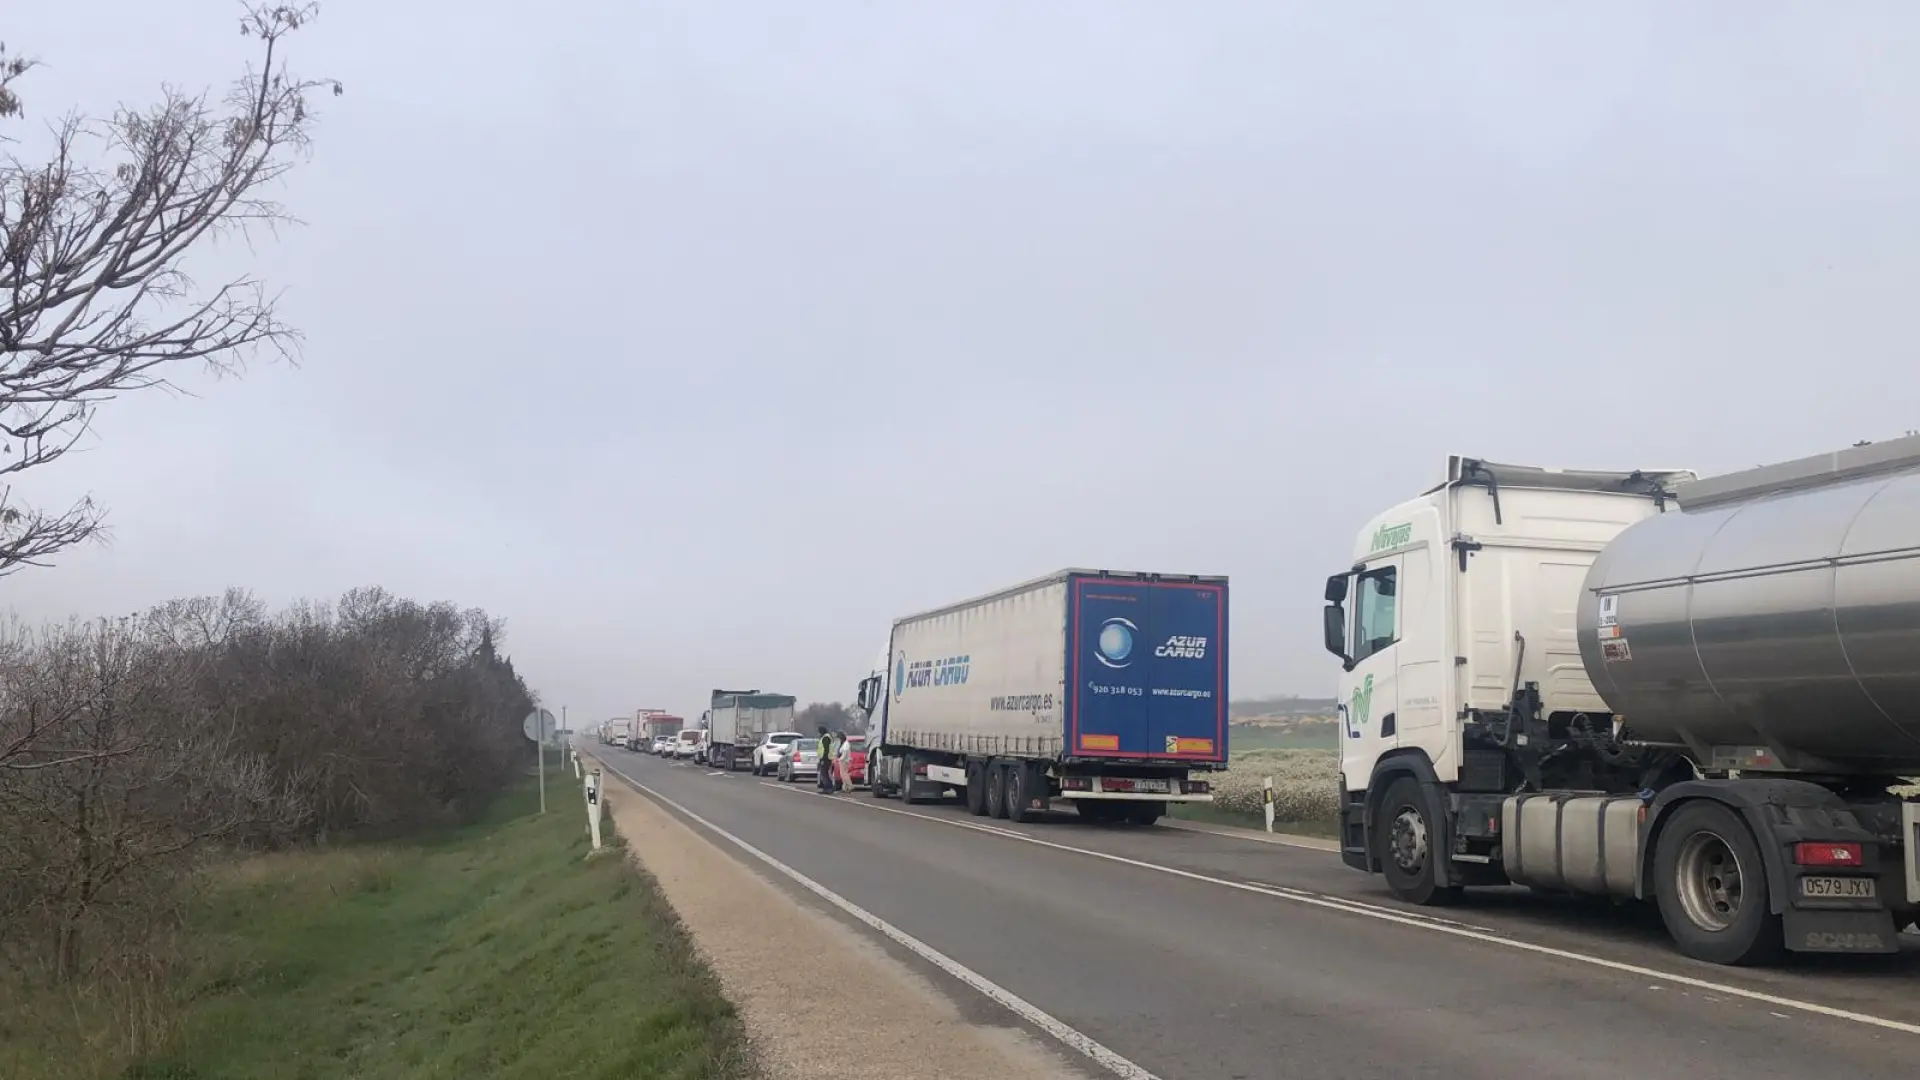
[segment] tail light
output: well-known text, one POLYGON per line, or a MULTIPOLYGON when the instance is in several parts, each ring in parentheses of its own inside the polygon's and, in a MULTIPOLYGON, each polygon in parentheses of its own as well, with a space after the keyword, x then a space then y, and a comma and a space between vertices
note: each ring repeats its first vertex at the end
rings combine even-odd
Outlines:
POLYGON ((1068 776, 1061 779, 1061 787, 1063 791, 1092 791, 1092 780, 1086 777, 1068 776))
POLYGON ((1205 781, 1187 781, 1182 784, 1184 789, 1187 793, 1196 794, 1205 794, 1210 793, 1210 784, 1205 781))
POLYGON ((1794 861, 1797 865, 1819 867, 1858 867, 1864 864, 1861 844, 1852 842, 1799 842, 1794 845, 1794 861))

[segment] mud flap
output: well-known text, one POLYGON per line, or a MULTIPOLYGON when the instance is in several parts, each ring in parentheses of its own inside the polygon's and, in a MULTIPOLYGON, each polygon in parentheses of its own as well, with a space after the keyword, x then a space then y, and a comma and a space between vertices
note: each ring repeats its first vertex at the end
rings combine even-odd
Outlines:
POLYGON ((1890 911, 1800 910, 1789 909, 1783 916, 1785 946, 1789 951, 1811 953, 1890 954, 1900 951, 1893 919, 1890 911))

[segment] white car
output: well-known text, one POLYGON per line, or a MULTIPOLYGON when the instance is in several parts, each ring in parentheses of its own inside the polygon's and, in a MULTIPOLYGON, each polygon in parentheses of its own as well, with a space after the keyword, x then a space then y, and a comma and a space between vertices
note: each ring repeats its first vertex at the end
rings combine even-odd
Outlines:
POLYGON ((791 748, 794 742, 805 737, 802 732, 769 732, 754 749, 752 753, 752 773, 757 776, 766 775, 776 771, 782 758, 791 748))
POLYGON ((678 735, 673 745, 672 756, 678 759, 686 759, 691 758, 701 742, 703 733, 697 729, 683 729, 678 735))
POLYGON ((665 756, 670 752, 673 741, 673 736, 663 734, 654 737, 649 748, 649 752, 657 756, 665 756))

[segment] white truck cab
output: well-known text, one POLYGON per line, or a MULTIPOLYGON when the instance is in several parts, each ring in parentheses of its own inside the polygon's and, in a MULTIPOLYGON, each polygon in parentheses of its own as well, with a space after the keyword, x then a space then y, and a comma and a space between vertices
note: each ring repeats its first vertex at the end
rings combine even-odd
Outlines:
MULTIPOLYGON (((1464 770, 1504 767, 1504 759, 1467 753, 1462 730, 1478 716, 1504 715, 1527 684, 1536 684, 1543 715, 1560 724, 1608 711, 1585 673, 1577 641, 1575 615, 1584 578, 1598 551, 1630 524, 1660 511, 1672 484, 1695 477, 1686 471, 1595 472, 1503 465, 1458 455, 1449 457, 1445 482, 1371 519, 1356 537, 1350 568, 1328 578, 1323 623, 1325 648, 1343 662, 1338 694, 1343 856, 1351 866, 1379 871, 1382 851, 1373 817, 1396 779, 1431 788, 1457 784, 1464 770)), ((1385 846, 1397 852, 1400 874, 1387 870, 1396 889, 1425 870, 1434 838, 1423 822, 1385 823, 1385 846)), ((1424 875, 1441 889, 1452 881, 1444 870, 1424 875)))

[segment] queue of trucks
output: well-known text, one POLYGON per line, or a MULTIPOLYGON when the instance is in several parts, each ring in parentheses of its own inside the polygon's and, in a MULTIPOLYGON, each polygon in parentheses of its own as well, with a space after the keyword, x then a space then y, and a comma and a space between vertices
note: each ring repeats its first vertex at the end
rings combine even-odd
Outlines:
MULTIPOLYGON (((1716 964, 1765 963, 1788 953, 1889 953, 1920 915, 1920 803, 1905 786, 1920 774, 1920 435, 1705 480, 1686 470, 1573 471, 1450 457, 1443 482, 1367 521, 1324 593, 1323 644, 1339 662, 1337 826, 1342 859, 1416 906, 1460 902, 1471 888, 1514 886, 1625 903, 1652 902, 1681 953, 1716 964)), ((866 723, 865 777, 873 797, 920 803, 956 793, 971 814, 1027 822, 1066 804, 1089 821, 1151 825, 1173 804, 1212 802, 1213 777, 1228 766, 1228 579, 1214 576, 1071 569, 892 621, 885 648, 856 684, 856 711, 866 723)), ((767 738, 792 736, 794 697, 716 688, 700 726, 711 768, 760 767, 767 738)))

